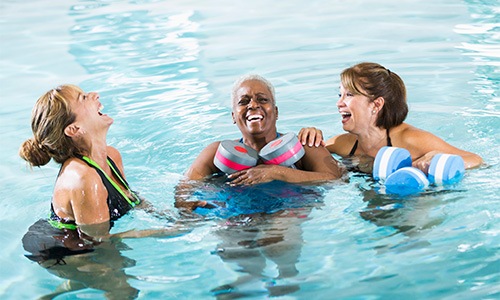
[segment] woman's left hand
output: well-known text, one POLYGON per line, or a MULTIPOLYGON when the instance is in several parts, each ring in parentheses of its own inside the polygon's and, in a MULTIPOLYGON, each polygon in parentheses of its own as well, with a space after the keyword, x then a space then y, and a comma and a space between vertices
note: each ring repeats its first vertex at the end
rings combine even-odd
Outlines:
POLYGON ((273 173, 279 171, 278 167, 274 165, 257 165, 257 166, 231 174, 227 177, 232 180, 229 184, 232 186, 243 185, 251 185, 273 181, 276 178, 273 173))
POLYGON ((431 151, 412 162, 412 166, 419 169, 425 173, 427 175, 432 158, 437 154, 442 153, 438 151, 431 151))

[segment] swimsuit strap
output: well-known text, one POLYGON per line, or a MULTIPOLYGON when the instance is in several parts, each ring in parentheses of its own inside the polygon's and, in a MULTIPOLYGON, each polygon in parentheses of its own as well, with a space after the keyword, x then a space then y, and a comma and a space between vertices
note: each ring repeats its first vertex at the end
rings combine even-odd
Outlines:
POLYGON ((348 156, 351 157, 352 157, 357 149, 358 143, 358 141, 357 138, 348 156))
POLYGON ((82 159, 103 173, 107 179, 113 186, 127 201, 132 207, 140 203, 140 199, 138 199, 134 192, 131 190, 126 182, 115 168, 109 158, 107 158, 107 163, 110 167, 115 176, 117 177, 130 193, 134 196, 135 200, 135 201, 130 200, 125 193, 117 183, 105 173, 99 165, 94 161, 88 157, 86 156, 82 156, 82 159))
MULTIPOLYGON (((357 149, 358 144, 358 140, 356 140, 348 156, 348 157, 352 157, 357 149)), ((391 139, 389 133, 389 129, 386 129, 387 142, 387 146, 392 147, 392 144, 391 139)))
POLYGON ((392 144, 391 139, 389 133, 389 128, 386 129, 387 141, 387 146, 392 147, 392 144))

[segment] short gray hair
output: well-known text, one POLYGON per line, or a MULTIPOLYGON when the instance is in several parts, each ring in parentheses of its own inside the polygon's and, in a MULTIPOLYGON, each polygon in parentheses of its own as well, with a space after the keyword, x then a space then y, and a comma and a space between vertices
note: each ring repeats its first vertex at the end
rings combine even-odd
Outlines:
POLYGON ((275 94, 275 90, 274 87, 270 81, 259 75, 255 74, 248 74, 242 76, 233 83, 232 91, 231 96, 233 105, 234 105, 234 101, 236 97, 236 93, 241 84, 247 81, 249 81, 253 80, 258 81, 266 85, 270 92, 273 100, 273 102, 276 106, 275 94))

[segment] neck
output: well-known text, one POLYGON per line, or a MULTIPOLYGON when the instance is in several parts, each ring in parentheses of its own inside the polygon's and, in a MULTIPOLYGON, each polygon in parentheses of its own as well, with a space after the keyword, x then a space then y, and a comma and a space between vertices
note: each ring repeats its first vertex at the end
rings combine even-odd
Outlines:
POLYGON ((243 135, 243 143, 251 147, 257 151, 259 151, 267 144, 273 140, 277 138, 277 133, 276 129, 267 133, 259 135, 243 135))
POLYGON ((85 149, 84 153, 82 153, 86 156, 87 156, 103 167, 107 166, 107 144, 105 139, 91 139, 93 140, 84 142, 84 146, 81 148, 85 149))
POLYGON ((375 157, 378 152, 382 147, 387 145, 387 136, 386 129, 377 127, 364 134, 358 135, 358 144, 363 153, 370 156, 375 157))

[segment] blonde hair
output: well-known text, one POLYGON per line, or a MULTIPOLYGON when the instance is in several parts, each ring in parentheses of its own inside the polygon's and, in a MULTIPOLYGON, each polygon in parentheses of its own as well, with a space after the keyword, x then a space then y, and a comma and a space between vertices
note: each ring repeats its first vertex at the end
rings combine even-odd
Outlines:
POLYGON ((70 110, 70 99, 74 98, 75 94, 84 93, 78 86, 68 84, 60 86, 47 92, 38 99, 32 111, 31 125, 34 136, 23 143, 19 150, 19 155, 32 166, 41 166, 46 164, 52 159, 61 164, 69 158, 78 156, 82 152, 74 141, 64 133, 65 128, 74 122, 76 118, 75 114, 70 110))

